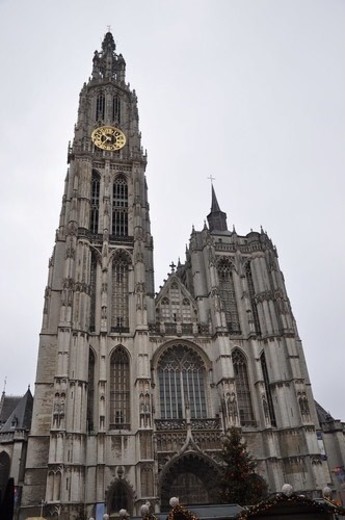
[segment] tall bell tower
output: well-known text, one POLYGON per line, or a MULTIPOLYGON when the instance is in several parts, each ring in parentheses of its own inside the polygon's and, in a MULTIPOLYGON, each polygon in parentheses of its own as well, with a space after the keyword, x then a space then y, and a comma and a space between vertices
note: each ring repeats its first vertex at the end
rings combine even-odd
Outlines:
POLYGON ((283 483, 290 483, 296 492, 312 497, 319 497, 324 486, 332 480, 323 452, 322 438, 303 349, 273 242, 263 229, 242 235, 228 228, 226 213, 221 210, 212 186, 211 211, 202 230, 192 229, 184 263, 175 263, 156 296, 154 292, 153 250, 145 176, 146 156, 141 146, 136 95, 125 81, 125 59, 117 53, 113 37, 109 31, 93 58, 92 75, 82 88, 73 141, 68 148, 68 164, 61 213, 49 269, 39 346, 32 423, 28 443, 20 520, 41 515, 66 520, 102 519, 105 512, 114 517, 124 508, 132 516, 139 515, 141 506, 149 500, 152 511, 167 511, 171 496, 178 496, 184 504, 210 504, 220 500, 216 483, 220 473, 219 455, 223 434, 231 427, 239 428, 257 464, 257 477, 266 479, 270 492, 281 490, 283 483))
MULTIPOLYGON (((148 378, 150 371, 147 349, 149 323, 154 320, 153 240, 151 234, 145 170, 147 159, 142 147, 138 123, 137 96, 126 81, 124 57, 118 54, 112 34, 108 32, 104 38, 101 51, 94 53, 91 78, 83 85, 80 95, 78 117, 73 140, 68 149, 68 168, 54 250, 49 263, 49 273, 45 296, 42 328, 40 336, 32 427, 29 442, 23 498, 23 516, 36 516, 38 504, 43 503, 47 514, 59 513, 61 519, 78 516, 80 504, 104 505, 107 483, 110 479, 121 482, 125 469, 121 464, 123 452, 132 466, 138 461, 138 439, 140 427, 150 430, 150 403, 148 395, 148 378), (130 378, 134 383, 135 393, 130 388, 130 378), (139 401, 144 412, 139 415, 139 401)), ((152 459, 148 446, 146 459, 152 459)))

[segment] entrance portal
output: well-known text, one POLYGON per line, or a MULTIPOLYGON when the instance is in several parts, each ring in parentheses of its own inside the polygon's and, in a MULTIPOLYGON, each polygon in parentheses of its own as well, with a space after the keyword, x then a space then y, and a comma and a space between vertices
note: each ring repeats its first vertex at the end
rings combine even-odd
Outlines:
POLYGON ((195 453, 183 456, 166 468, 163 472, 161 484, 161 510, 165 511, 169 509, 169 501, 172 496, 178 497, 181 503, 187 506, 193 504, 198 504, 217 503, 218 499, 218 494, 216 484, 218 477, 218 471, 216 465, 210 460, 195 453))

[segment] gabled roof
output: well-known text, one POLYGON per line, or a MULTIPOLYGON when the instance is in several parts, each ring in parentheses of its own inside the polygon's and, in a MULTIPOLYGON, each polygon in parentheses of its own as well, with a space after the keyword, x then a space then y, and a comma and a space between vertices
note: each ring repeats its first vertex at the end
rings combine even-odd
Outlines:
POLYGON ((12 412, 8 417, 5 423, 1 429, 1 433, 14 431, 17 430, 29 430, 31 425, 32 412, 33 402, 33 398, 30 389, 28 389, 24 396, 21 398, 15 407, 12 412))
POLYGON ((182 295, 188 299, 195 308, 196 306, 195 300, 193 297, 186 287, 179 278, 176 273, 171 273, 160 290, 156 298, 156 306, 160 301, 160 300, 166 296, 168 292, 170 287, 173 283, 177 283, 181 291, 182 295))

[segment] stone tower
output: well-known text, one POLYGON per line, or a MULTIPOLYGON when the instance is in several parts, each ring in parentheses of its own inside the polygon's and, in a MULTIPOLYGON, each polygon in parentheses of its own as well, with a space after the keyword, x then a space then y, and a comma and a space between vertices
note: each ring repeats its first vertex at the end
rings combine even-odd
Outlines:
POLYGON ((154 295, 153 250, 145 176, 146 156, 141 146, 136 95, 126 82, 124 57, 117 53, 111 32, 104 36, 101 51, 94 54, 92 76, 81 90, 75 136, 68 150, 68 169, 54 251, 50 260, 39 346, 32 425, 29 439, 21 517, 37 516, 40 511, 66 520, 93 516, 100 520, 105 512, 115 516, 122 507, 136 515, 147 500, 155 511, 166 510, 171 495, 179 496, 186 503, 208 503, 218 500, 213 485, 218 473, 218 459, 222 433, 232 425, 240 428, 258 464, 259 474, 267 480, 271 491, 277 491, 286 481, 305 494, 316 495, 331 479, 321 456, 317 438, 317 417, 303 352, 273 244, 265 232, 251 232, 244 237, 228 230, 226 214, 220 209, 213 187, 211 212, 202 231, 192 231, 185 263, 171 266, 171 272, 158 294, 154 295))

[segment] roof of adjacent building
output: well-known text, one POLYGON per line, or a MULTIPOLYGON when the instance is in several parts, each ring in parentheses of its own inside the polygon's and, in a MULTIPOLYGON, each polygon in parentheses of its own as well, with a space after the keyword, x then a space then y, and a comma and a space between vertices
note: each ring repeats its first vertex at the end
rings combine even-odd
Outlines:
POLYGON ((22 398, 22 396, 6 396, 4 391, 1 396, 0 405, 0 427, 1 429, 1 425, 5 423, 19 402, 22 398))
POLYGON ((1 433, 14 431, 15 430, 29 430, 31 425, 33 398, 29 388, 23 397, 3 396, 2 399, 2 405, 0 415, 2 421, 0 424, 0 429, 1 433))
POLYGON ((329 412, 328 412, 316 401, 315 400, 315 404, 318 417, 320 424, 327 422, 335 421, 334 420, 334 419, 329 412))

